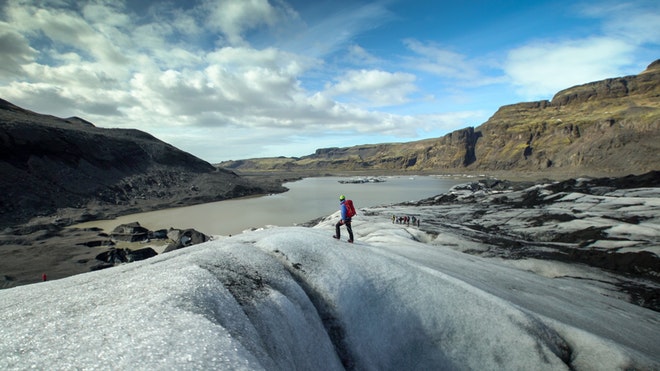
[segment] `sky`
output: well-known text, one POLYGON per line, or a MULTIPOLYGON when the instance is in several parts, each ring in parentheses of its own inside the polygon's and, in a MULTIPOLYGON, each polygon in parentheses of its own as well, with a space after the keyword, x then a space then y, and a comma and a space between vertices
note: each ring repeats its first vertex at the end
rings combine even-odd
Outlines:
POLYGON ((660 56, 660 3, 656 0, 620 1, 547 1, 317 0, 230 0, 140 1, 0 0, 0 97, 26 109, 65 118, 75 115, 104 128, 137 128, 212 163, 225 160, 277 156, 305 156, 320 148, 409 141, 442 136, 455 130, 484 123, 502 105, 552 98, 557 91, 579 84, 614 77, 638 74, 660 56))

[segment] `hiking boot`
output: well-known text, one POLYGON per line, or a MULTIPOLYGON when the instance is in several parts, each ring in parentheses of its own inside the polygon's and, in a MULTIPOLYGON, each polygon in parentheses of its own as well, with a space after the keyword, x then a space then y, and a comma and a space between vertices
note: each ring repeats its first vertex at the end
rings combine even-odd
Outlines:
POLYGON ((340 239, 340 237, 335 235, 331 236, 335 239, 340 239))
POLYGON ((353 243, 353 239, 350 239, 346 242, 353 243))

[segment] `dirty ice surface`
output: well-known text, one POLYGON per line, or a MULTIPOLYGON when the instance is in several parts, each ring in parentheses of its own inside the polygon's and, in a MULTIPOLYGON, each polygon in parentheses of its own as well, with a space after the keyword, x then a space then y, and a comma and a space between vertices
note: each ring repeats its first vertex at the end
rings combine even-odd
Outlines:
POLYGON ((0 369, 90 369, 177 370, 205 369, 282 370, 413 370, 445 369, 458 370, 575 370, 660 369, 660 318, 658 312, 630 303, 624 294, 614 288, 610 274, 596 268, 531 259, 509 260, 471 255, 458 251, 468 246, 479 250, 478 243, 459 234, 430 235, 415 227, 392 223, 388 213, 361 209, 353 224, 357 243, 349 245, 344 228, 342 242, 332 239, 337 212, 313 227, 273 227, 225 237, 143 261, 73 277, 0 291, 0 369))

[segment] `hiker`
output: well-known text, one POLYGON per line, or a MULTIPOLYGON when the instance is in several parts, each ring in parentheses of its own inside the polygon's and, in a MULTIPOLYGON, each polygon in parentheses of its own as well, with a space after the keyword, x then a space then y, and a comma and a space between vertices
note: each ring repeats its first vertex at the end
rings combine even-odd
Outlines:
POLYGON ((332 237, 340 240, 340 226, 345 225, 349 235, 348 243, 353 243, 353 238, 354 238, 351 225, 351 219, 348 208, 346 204, 346 199, 344 195, 340 195, 340 206, 341 216, 340 220, 336 224, 336 234, 332 237))

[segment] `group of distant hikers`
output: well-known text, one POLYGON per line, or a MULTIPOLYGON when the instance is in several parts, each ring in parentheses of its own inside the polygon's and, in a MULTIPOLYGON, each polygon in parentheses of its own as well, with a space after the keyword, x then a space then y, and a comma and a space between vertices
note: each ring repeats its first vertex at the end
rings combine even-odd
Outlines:
POLYGON ((420 225, 421 220, 419 217, 413 216, 412 217, 405 215, 407 216, 400 216, 392 215, 392 223, 402 224, 406 224, 409 227, 412 221, 413 226, 415 226, 419 227, 420 225))

